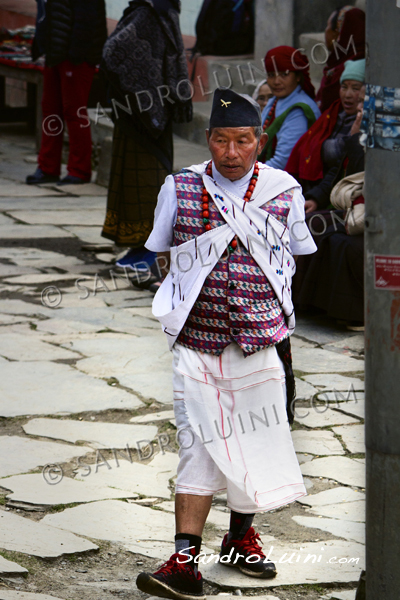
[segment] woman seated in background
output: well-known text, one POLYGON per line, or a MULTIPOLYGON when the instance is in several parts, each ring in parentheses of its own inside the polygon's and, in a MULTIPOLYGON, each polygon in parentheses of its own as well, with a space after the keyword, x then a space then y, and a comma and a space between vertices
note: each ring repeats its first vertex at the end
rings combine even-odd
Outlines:
MULTIPOLYGON (((310 227, 319 250, 310 257, 299 257, 292 287, 294 305, 299 309, 314 309, 322 310, 329 316, 346 324, 348 329, 355 331, 363 331, 364 311, 364 253, 363 218, 355 225, 350 217, 344 226, 345 212, 335 211, 336 218, 333 223, 331 211, 322 211, 307 215, 310 227)), ((351 130, 351 135, 346 142, 344 152, 337 166, 330 171, 330 180, 327 176, 320 185, 325 198, 330 199, 332 190, 332 202, 339 193, 334 185, 345 177, 357 175, 356 179, 362 181, 364 168, 364 149, 360 143, 360 128, 363 112, 363 103, 364 93, 361 92, 357 115, 351 130)), ((354 194, 355 198, 351 204, 358 209, 364 204, 362 189, 354 194)))
POLYGON ((309 76, 309 65, 307 57, 294 48, 287 46, 282 46, 271 49, 265 56, 265 66, 267 73, 267 81, 273 95, 269 100, 262 113, 263 129, 269 136, 268 141, 259 159, 269 166, 280 169, 284 169, 293 148, 300 138, 316 120, 320 116, 320 112, 314 100, 315 92, 309 76))
POLYGON ((365 94, 364 90, 365 70, 365 59, 357 61, 347 61, 340 79, 340 98, 331 105, 302 137, 293 149, 285 170, 291 174, 301 183, 306 201, 305 208, 308 213, 328 207, 330 193, 338 164, 343 158, 346 145, 353 132, 352 128, 356 119, 359 101, 365 94))
POLYGON ((271 90, 266 80, 262 80, 257 86, 253 92, 252 97, 259 105, 262 112, 266 105, 268 101, 273 95, 271 90))
POLYGON ((343 71, 345 62, 350 59, 354 61, 361 59, 365 57, 365 12, 353 6, 345 6, 335 10, 329 17, 325 33, 325 44, 330 53, 325 67, 323 76, 320 87, 317 93, 316 100, 321 112, 324 112, 333 102, 339 98, 340 78, 343 71))

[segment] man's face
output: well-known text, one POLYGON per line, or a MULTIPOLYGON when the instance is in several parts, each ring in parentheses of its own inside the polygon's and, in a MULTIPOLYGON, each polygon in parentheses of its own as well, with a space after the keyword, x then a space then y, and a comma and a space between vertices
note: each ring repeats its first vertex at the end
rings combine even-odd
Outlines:
POLYGON ((222 176, 232 181, 240 179, 251 169, 259 153, 266 142, 267 136, 261 136, 264 138, 260 144, 254 132, 254 127, 232 127, 227 128, 216 128, 212 129, 211 136, 207 129, 206 134, 209 147, 215 167, 222 176))

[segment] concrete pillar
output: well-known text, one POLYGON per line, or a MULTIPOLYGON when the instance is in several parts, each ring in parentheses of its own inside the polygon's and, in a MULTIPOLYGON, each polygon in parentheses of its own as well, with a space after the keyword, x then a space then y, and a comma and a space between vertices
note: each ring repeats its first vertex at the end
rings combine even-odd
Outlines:
POLYGON ((255 22, 256 26, 255 37, 255 60, 257 65, 269 49, 281 45, 293 45, 293 28, 294 0, 256 0, 255 5, 255 22))
MULTIPOLYGON (((366 448, 366 572, 367 600, 398 600, 400 592, 400 547, 399 543, 400 519, 400 400, 399 387, 400 359, 400 286, 388 285, 388 289, 382 289, 377 284, 379 278, 375 271, 376 256, 400 257, 400 238, 399 234, 400 210, 399 196, 400 180, 400 155, 394 144, 393 150, 385 150, 378 147, 367 147, 365 171, 365 261, 366 269, 365 286, 366 348, 365 365, 366 409, 365 422, 366 448)), ((400 5, 393 0, 367 0, 366 22, 367 44, 367 64, 366 81, 372 85, 390 88, 400 88, 400 5)), ((398 117, 385 114, 391 105, 389 100, 381 113, 377 101, 376 122, 391 124, 398 117)))

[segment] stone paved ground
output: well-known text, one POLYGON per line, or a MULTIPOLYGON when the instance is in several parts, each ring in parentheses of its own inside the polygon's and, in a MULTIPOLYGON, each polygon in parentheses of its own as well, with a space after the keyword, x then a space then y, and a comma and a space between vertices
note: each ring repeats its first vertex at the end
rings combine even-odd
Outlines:
MULTIPOLYGON (((121 251, 99 236, 105 209, 105 189, 94 185, 60 190, 50 186, 29 188, 20 182, 33 170, 34 140, 19 127, 1 126, 0 151, 0 388, 0 600, 84 600, 109 600, 113 598, 145 598, 133 584, 139 571, 153 568, 172 553, 173 525, 173 483, 177 462, 170 370, 172 360, 159 327, 151 313, 152 294, 136 286, 112 265, 116 254, 121 251), (84 250, 86 244, 101 244, 94 250, 84 250)), ((293 436, 309 495, 300 501, 254 519, 267 551, 278 564, 279 576, 270 582, 251 579, 214 564, 202 565, 208 595, 250 595, 281 600, 334 598, 352 600, 364 559, 364 544, 363 337, 321 317, 299 316, 293 347, 299 400, 293 436)), ((205 552, 216 552, 229 519, 223 494, 215 499, 204 537, 205 552)), ((204 155, 204 148, 178 141, 178 161, 195 162, 204 155)))

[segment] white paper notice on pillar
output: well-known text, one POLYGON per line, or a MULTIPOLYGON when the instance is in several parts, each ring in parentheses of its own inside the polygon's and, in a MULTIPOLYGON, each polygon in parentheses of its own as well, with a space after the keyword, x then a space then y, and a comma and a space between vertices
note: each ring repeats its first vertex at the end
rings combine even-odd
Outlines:
POLYGON ((400 0, 396 0, 396 6, 400 8, 400 0))

